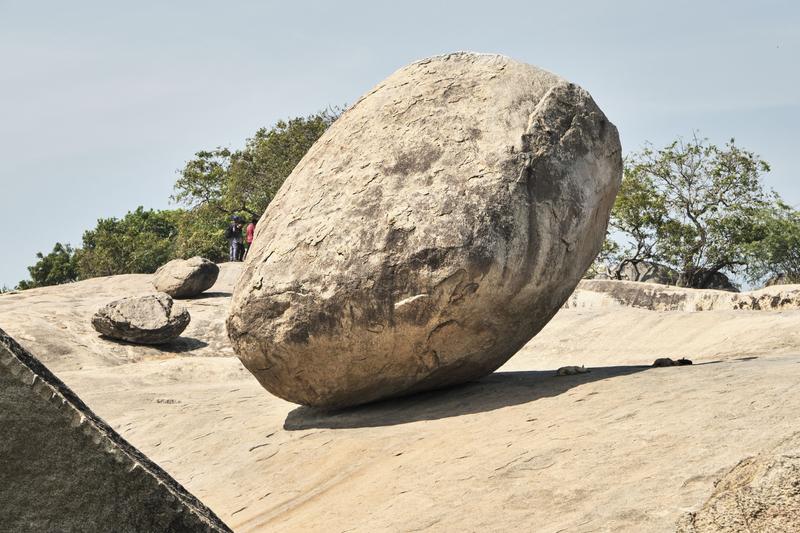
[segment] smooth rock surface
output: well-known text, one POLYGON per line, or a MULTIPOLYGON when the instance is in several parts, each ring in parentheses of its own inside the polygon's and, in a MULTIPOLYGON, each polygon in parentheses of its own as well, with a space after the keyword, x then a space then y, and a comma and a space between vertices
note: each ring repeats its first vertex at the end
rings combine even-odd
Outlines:
POLYGON ((338 407, 473 380, 498 368, 547 323, 567 298, 600 249, 622 169, 618 132, 583 89, 543 70, 498 55, 457 53, 423 60, 403 68, 373 89, 340 117, 306 155, 286 181, 257 226, 256 237, 234 293, 227 331, 241 361, 269 391, 289 401, 314 406, 338 407))
POLYGON ((162 347, 103 341, 88 320, 101 304, 124 295, 139 295, 150 289, 151 274, 112 276, 0 295, 0 325, 41 359, 106 422, 193 493, 237 532, 503 531, 673 533, 680 515, 701 509, 721 477, 744 458, 774 451, 775 445, 796 431, 800 406, 800 308, 775 312, 721 309, 704 312, 656 311, 619 305, 562 309, 545 328, 498 372, 472 384, 351 409, 335 414, 299 407, 268 394, 228 349, 223 320, 242 263, 225 263, 212 296, 185 301, 193 320, 178 340, 162 347), (696 365, 679 368, 650 368, 654 358, 690 356, 696 365), (557 377, 555 368, 583 364, 591 373, 557 377), (173 349, 189 337, 199 342, 195 349, 173 349))
POLYGON ((188 310, 184 306, 175 305, 171 297, 163 292, 149 295, 124 298, 110 303, 99 310, 92 318, 92 325, 96 331, 108 337, 129 342, 145 344, 159 344, 168 342, 178 337, 186 328, 191 320, 188 310))
MULTIPOLYGON (((220 275, 215 285, 200 298, 187 299, 180 302, 190 312, 191 322, 176 340, 160 345, 143 345, 119 342, 110 342, 93 328, 91 319, 98 309, 124 296, 148 294, 152 292, 152 274, 129 274, 97 278, 56 286, 44 287, 0 295, 0 325, 21 344, 35 353, 40 360, 59 374, 66 370, 85 369, 100 366, 115 367, 143 360, 161 359, 166 355, 196 357, 235 357, 226 333, 225 324, 233 287, 241 272, 242 263, 235 262, 220 264, 220 275)), ((237 362, 243 373, 249 373, 237 362)))
POLYGON ((219 275, 220 269, 215 263, 202 257, 197 256, 189 259, 175 259, 161 266, 154 275, 153 284, 157 291, 166 293, 175 298, 187 298, 199 295, 214 285, 219 275))

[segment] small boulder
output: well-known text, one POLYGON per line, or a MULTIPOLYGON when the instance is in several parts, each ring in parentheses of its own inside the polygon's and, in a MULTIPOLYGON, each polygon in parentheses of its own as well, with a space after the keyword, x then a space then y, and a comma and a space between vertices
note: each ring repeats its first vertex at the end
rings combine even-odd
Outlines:
POLYGON ((621 279, 631 281, 635 281, 667 285, 677 285, 678 279, 680 275, 678 271, 667 266, 652 262, 646 261, 642 261, 637 263, 630 263, 626 264, 621 273, 621 279))
POLYGON ((174 305, 173 299, 166 293, 158 293, 150 295, 124 298, 110 303, 99 310, 92 318, 92 325, 96 331, 110 338, 141 344, 162 344, 178 337, 190 323, 190 316, 188 310, 182 306, 174 305))
POLYGON ((157 270, 153 279, 153 284, 156 290, 169 294, 172 298, 187 298, 196 296, 213 286, 219 274, 219 267, 210 260, 197 256, 189 259, 176 259, 168 262, 157 270))

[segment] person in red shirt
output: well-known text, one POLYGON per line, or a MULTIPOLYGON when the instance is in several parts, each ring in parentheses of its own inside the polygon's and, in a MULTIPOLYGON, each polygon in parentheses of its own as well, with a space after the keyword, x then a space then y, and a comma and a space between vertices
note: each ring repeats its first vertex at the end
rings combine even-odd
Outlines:
POLYGON ((258 221, 254 215, 246 228, 246 233, 245 238, 243 259, 246 258, 248 252, 254 238, 254 233, 257 221, 258 221))

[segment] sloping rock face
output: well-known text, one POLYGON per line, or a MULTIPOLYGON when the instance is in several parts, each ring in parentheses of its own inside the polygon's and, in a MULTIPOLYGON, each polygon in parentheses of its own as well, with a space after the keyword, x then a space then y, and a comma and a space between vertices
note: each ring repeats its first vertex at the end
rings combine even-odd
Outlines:
POLYGON ((745 531, 753 533, 791 533, 800 531, 800 449, 796 448, 789 452, 762 455, 742 461, 718 482, 712 495, 699 511, 682 516, 677 525, 677 533, 737 533, 745 531))
POLYGON ((167 294, 174 298, 187 298, 197 296, 214 285, 218 277, 220 270, 218 266, 210 260, 197 256, 189 259, 175 259, 161 266, 154 275, 153 284, 156 290, 167 294))
POLYGON ((131 532, 152 531, 174 532, 195 531, 219 532, 230 531, 220 519, 167 474, 124 440, 83 404, 80 399, 33 356, 0 330, 0 454, 3 460, 0 470, 0 529, 7 531, 105 531, 131 532))
POLYGON ((599 251, 622 171, 618 132, 584 90, 548 72, 496 55, 457 53, 424 60, 405 67, 374 88, 336 121, 289 176, 257 226, 257 235, 234 293, 228 324, 229 336, 243 363, 269 391, 292 402, 315 406, 338 407, 468 381, 494 371, 544 326, 564 302, 599 251))
POLYGON ((168 342, 178 337, 188 325, 190 321, 190 316, 188 310, 182 306, 175 305, 171 297, 163 292, 149 295, 124 298, 110 303, 99 310, 92 318, 92 325, 96 331, 108 337, 129 342, 144 344, 159 344, 168 342))

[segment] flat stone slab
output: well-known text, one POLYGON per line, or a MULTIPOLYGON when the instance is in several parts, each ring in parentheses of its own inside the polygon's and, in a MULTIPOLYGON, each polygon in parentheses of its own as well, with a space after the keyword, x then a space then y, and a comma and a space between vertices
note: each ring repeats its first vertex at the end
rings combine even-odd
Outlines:
POLYGON ((205 532, 226 532, 231 531, 217 516, 164 471, 125 440, 87 407, 73 392, 30 353, 0 329, 0 510, 0 528, 4 531, 26 531, 205 532))

